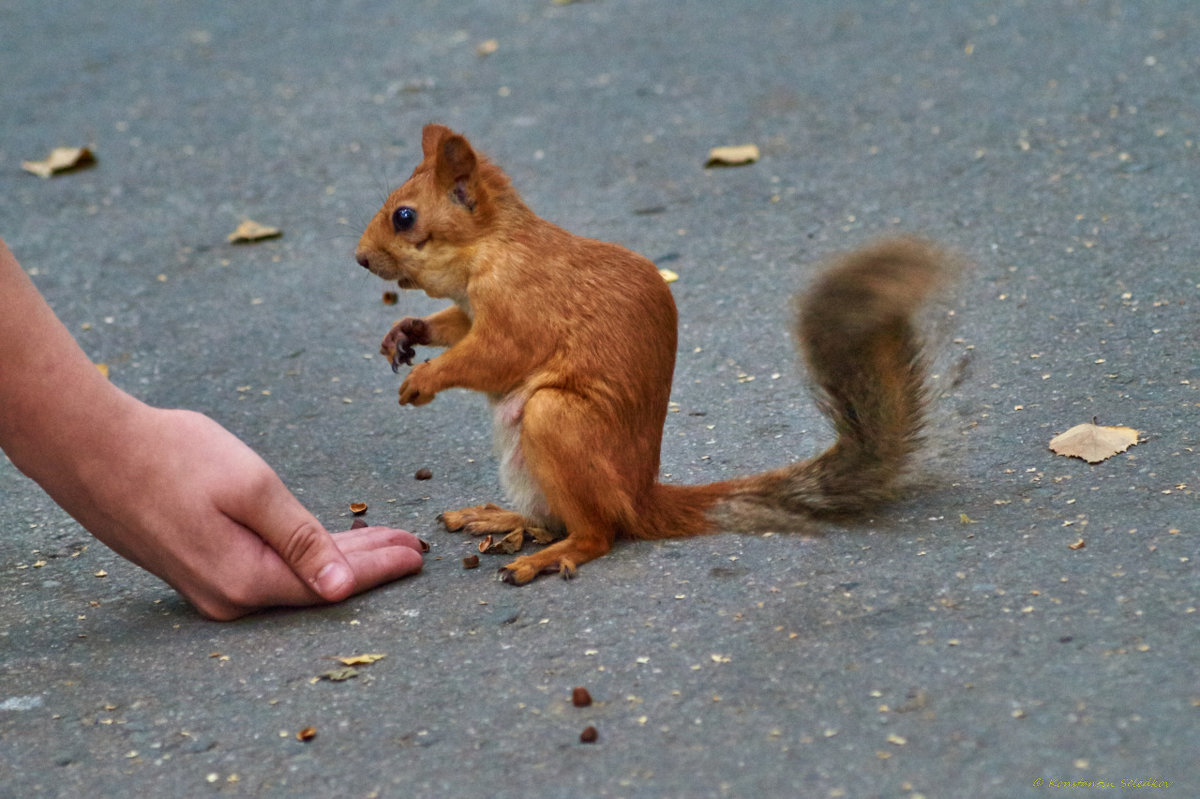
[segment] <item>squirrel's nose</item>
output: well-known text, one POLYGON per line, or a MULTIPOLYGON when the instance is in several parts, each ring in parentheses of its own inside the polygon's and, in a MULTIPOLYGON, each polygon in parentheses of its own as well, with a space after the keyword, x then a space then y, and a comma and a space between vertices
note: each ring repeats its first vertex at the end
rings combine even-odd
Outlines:
POLYGON ((356 258, 357 262, 364 268, 369 269, 370 264, 369 259, 367 255, 362 253, 357 253, 356 258))

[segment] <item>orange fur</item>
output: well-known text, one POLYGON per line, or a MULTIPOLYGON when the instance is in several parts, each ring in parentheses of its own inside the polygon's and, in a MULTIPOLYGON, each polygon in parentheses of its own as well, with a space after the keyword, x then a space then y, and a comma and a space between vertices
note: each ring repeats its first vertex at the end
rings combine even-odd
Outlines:
POLYGON ((945 275, 944 259, 929 246, 910 239, 893 240, 852 255, 827 272, 799 311, 798 335, 823 406, 839 434, 835 445, 818 457, 763 474, 704 486, 677 486, 658 483, 661 434, 667 410, 676 350, 676 310, 670 291, 650 260, 616 245, 576 236, 529 211, 500 169, 475 152, 465 138, 440 125, 428 125, 422 135, 424 159, 407 182, 393 192, 362 234, 357 261, 380 277, 454 303, 429 317, 402 319, 385 337, 381 349, 396 368, 419 345, 446 347, 444 353, 411 369, 399 391, 400 404, 421 405, 449 387, 481 391, 490 397, 502 482, 517 512, 486 506, 445 513, 442 520, 475 533, 507 532, 522 525, 565 529, 566 538, 536 553, 519 557, 500 571, 506 581, 522 584, 547 571, 572 577, 579 565, 608 552, 617 537, 654 538, 697 535, 724 529, 787 528, 817 513, 854 511, 887 497, 918 443, 924 408, 924 371, 910 317, 945 275))

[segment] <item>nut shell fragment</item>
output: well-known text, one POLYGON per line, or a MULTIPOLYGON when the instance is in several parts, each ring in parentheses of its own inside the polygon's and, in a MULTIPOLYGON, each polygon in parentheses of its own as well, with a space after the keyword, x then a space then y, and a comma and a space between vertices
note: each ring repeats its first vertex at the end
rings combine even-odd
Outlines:
POLYGON ((598 739, 598 732, 594 726, 589 726, 584 729, 580 735, 580 739, 581 743, 595 743, 598 739))
POLYGON ((583 687, 575 687, 572 692, 572 702, 575 707, 586 707, 592 705, 592 699, 587 689, 583 687))
POLYGON ((362 502, 351 502, 348 508, 356 515, 360 515, 364 513, 368 510, 367 504, 362 502))

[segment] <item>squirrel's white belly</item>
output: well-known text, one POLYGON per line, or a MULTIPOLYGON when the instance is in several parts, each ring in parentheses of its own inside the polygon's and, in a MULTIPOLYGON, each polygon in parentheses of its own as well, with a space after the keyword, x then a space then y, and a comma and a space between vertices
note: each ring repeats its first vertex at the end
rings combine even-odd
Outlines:
POLYGON ((551 511, 543 492, 530 472, 521 447, 521 426, 526 396, 518 391, 497 399, 492 397, 494 450, 499 462, 499 477, 501 485, 515 510, 528 518, 534 525, 549 528, 560 528, 562 524, 551 511))

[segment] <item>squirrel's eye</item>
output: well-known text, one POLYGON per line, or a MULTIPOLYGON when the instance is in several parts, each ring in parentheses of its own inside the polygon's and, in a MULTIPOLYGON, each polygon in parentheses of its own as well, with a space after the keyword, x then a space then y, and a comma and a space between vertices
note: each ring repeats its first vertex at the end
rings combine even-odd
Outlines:
POLYGON ((408 206, 400 206, 393 212, 392 217, 393 228, 396 233, 401 233, 410 230, 415 224, 417 218, 417 214, 416 210, 408 206))

